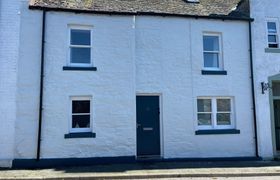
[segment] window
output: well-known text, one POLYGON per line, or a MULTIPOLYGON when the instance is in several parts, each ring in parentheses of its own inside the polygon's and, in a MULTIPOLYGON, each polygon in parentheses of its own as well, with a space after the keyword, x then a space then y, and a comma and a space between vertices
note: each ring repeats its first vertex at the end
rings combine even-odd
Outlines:
POLYGON ((201 129, 226 129, 233 128, 233 105, 232 98, 228 97, 202 97, 197 99, 197 112, 198 128, 201 129))
POLYGON ((71 27, 70 29, 70 33, 69 58, 69 64, 70 66, 87 67, 92 66, 92 61, 91 59, 92 55, 91 50, 92 52, 92 33, 91 29, 87 27, 71 27))
POLYGON ((204 34, 203 37, 203 45, 204 63, 204 69, 211 70, 221 70, 222 68, 222 62, 221 43, 221 35, 217 34, 204 34))
POLYGON ((91 109, 91 98, 89 97, 75 97, 71 98, 71 125, 70 132, 91 132, 91 109))
POLYGON ((278 33, 277 22, 275 21, 268 21, 267 24, 268 40, 268 47, 271 48, 278 48, 279 46, 278 33))

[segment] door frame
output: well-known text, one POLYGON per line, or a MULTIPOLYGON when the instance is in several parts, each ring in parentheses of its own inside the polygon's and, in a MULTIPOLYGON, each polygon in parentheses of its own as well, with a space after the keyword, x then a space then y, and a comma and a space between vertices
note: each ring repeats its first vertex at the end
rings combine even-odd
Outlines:
MULTIPOLYGON (((275 157, 276 157, 280 156, 280 152, 276 150, 276 142, 275 125, 274 108, 274 100, 280 100, 280 98, 277 96, 273 96, 273 92, 272 88, 269 88, 269 98, 270 110, 271 126, 272 143, 273 147, 273 153, 275 157)), ((269 77, 268 79, 268 83, 272 86, 274 82, 280 82, 280 74, 277 74, 277 75, 269 77)))
POLYGON ((138 159, 137 152, 137 143, 138 145, 137 138, 137 117, 136 115, 137 111, 136 104, 137 102, 136 97, 139 96, 158 96, 159 98, 159 106, 160 110, 159 119, 159 126, 160 144, 160 155, 159 155, 162 160, 164 153, 164 143, 163 124, 163 106, 162 93, 136 93, 135 100, 135 126, 136 144, 135 155, 136 159, 138 159))

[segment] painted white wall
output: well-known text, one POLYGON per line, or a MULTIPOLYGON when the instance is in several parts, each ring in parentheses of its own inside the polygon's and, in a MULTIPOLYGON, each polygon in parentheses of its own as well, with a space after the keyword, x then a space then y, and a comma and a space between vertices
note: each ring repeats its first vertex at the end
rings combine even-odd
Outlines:
POLYGON ((252 0, 251 3, 251 15, 254 20, 252 24, 253 48, 254 70, 256 99, 257 121, 258 123, 258 134, 260 153, 262 157, 271 159, 273 156, 273 151, 274 151, 272 139, 273 139, 272 134, 273 129, 271 125, 272 119, 271 121, 270 112, 269 93, 262 94, 261 89, 261 82, 268 82, 268 78, 280 73, 280 53, 266 53, 264 48, 267 48, 267 39, 266 18, 277 18, 280 24, 280 14, 279 12, 280 2, 276 0, 260 1, 262 0, 252 0))
POLYGON ((15 144, 15 150, 14 148, 15 157, 24 157, 35 158, 36 156, 38 123, 39 111, 39 101, 40 73, 41 51, 42 15, 42 11, 30 11, 28 8, 28 1, 23 1, 20 5, 21 11, 20 42, 18 67, 18 72, 17 76, 18 81, 17 102, 17 117, 16 121, 15 144))
MULTIPOLYGON (((134 35, 134 31, 132 28, 133 17, 94 16, 86 15, 80 15, 65 13, 56 13, 48 12, 46 17, 47 21, 46 37, 46 54, 44 94, 44 105, 42 140, 42 158, 85 157, 112 156, 127 156, 135 154, 135 94, 135 83, 133 53, 134 35), (66 65, 67 59, 68 43, 68 24, 85 25, 94 25, 93 31, 94 35, 93 39, 94 47, 93 53, 94 59, 94 64, 98 69, 97 71, 83 72, 63 71, 62 67, 66 65), (64 139, 64 134, 69 133, 69 107, 70 101, 69 96, 74 96, 76 95, 91 95, 93 99, 94 112, 93 113, 93 126, 94 132, 98 135, 95 139, 64 139)), ((34 40, 34 43, 27 46, 22 46, 21 51, 22 55, 21 62, 23 67, 20 72, 23 76, 19 79, 22 90, 19 97, 21 104, 18 111, 19 121, 17 128, 17 137, 16 158, 34 158, 36 151, 36 145, 38 114, 39 71, 38 71, 40 60, 40 29, 34 27, 35 24, 40 27, 41 19, 29 13, 23 26, 22 33, 26 35, 21 38, 22 45, 34 40), (26 130, 29 126, 31 129, 27 134, 26 130)))
POLYGON ((0 3, 0 70, 0 124, 1 122, 0 131, 0 167, 7 167, 11 166, 11 161, 14 157, 14 135, 15 131, 16 109, 16 94, 17 72, 17 65, 19 45, 19 33, 20 19, 19 0, 1 0, 0 3))
MULTIPOLYGON (((44 92, 42 142, 42 158, 134 156, 136 152, 136 116, 135 101, 136 93, 162 93, 163 149, 164 158, 189 157, 221 157, 254 156, 254 147, 253 126, 249 63, 248 26, 246 22, 230 21, 198 20, 182 18, 118 16, 97 15, 51 12, 47 12, 46 55, 44 92), (233 135, 218 135, 196 136, 196 96, 234 96, 236 117, 236 128, 241 130, 241 134, 233 135), (62 67, 66 65, 68 48, 68 24, 93 25, 93 61, 98 71, 63 71, 62 67), (93 98, 93 129, 97 137, 93 139, 64 139, 64 134, 69 133, 69 96, 78 96, 90 94, 93 98), (228 72, 228 76, 201 76, 201 70, 203 62, 202 43, 202 34, 205 31, 223 32, 224 61, 225 68, 228 72)), ((21 35, 19 82, 16 141, 15 158, 35 158, 38 120, 39 76, 41 25, 41 13, 37 11, 31 12, 24 7, 22 16, 21 35)))
POLYGON ((163 106, 163 149, 165 158, 200 157, 223 157, 254 156, 254 147, 251 86, 250 85, 248 43, 248 24, 244 22, 221 21, 209 20, 199 20, 179 18, 145 17, 136 17, 136 91, 139 93, 161 93, 163 106), (236 128, 241 130, 241 134, 233 135, 195 135, 197 121, 196 120, 196 100, 198 96, 233 96, 235 103, 236 128), (203 32, 222 32, 224 59, 224 66, 228 73, 227 76, 200 75, 203 65, 203 32))

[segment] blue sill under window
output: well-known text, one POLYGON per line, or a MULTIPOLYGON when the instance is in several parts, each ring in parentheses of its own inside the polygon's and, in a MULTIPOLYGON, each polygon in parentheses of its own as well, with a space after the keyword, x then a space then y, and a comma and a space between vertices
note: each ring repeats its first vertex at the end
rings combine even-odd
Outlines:
POLYGON ((280 53, 280 48, 265 48, 265 52, 268 53, 280 53))
POLYGON ((195 131, 195 134, 198 135, 212 135, 227 134, 240 134, 240 130, 236 129, 213 129, 209 130, 199 130, 195 131))
POLYGON ((97 67, 78 67, 64 66, 63 69, 65 71, 97 71, 97 67))
POLYGON ((203 70, 201 71, 202 75, 227 75, 227 71, 223 70, 203 70))
POLYGON ((84 133, 73 133, 65 134, 64 137, 65 139, 76 138, 96 138, 96 133, 86 132, 82 132, 84 133))

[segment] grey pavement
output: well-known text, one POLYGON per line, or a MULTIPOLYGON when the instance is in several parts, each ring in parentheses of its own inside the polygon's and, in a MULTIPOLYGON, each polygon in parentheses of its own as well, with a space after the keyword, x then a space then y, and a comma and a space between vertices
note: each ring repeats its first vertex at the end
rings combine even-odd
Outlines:
POLYGON ((8 170, 6 169, 0 170, 0 179, 73 179, 157 179, 161 178, 178 179, 210 180, 217 179, 243 179, 254 180, 252 179, 261 180, 280 179, 280 161, 230 161, 225 162, 218 161, 220 162, 169 162, 147 163, 123 164, 102 165, 82 167, 65 167, 48 169, 26 170, 8 170))
POLYGON ((203 178, 195 178, 189 177, 191 178, 163 178, 160 180, 185 180, 183 179, 192 180, 279 180, 280 178, 280 177, 219 177, 203 178))

